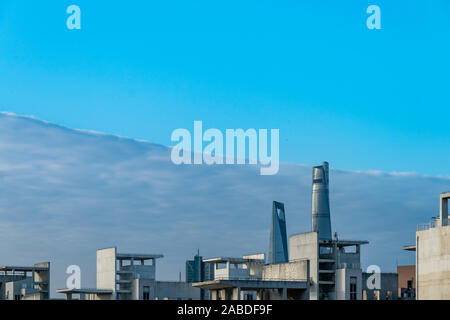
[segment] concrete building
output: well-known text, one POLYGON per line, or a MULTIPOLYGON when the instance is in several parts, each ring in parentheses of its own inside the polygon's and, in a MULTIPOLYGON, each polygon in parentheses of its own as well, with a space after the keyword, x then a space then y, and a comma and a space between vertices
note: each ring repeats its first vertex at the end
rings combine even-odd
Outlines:
POLYGON ((398 280, 398 294, 401 299, 406 300, 416 300, 416 270, 415 265, 409 265, 407 266, 397 266, 398 280))
MULTIPOLYGON (((186 260, 186 283, 192 283, 205 281, 209 281, 214 279, 214 264, 204 262, 202 257, 198 251, 197 255, 195 256, 193 260, 186 260)), ((208 300, 211 298, 209 293, 203 289, 201 289, 201 293, 200 300, 208 300)))
POLYGON ((6 266, 0 267, 0 300, 44 300, 49 299, 50 285, 50 262, 45 262, 43 263, 38 263, 31 267, 15 266, 6 266))
POLYGON ((309 287, 308 280, 309 264, 307 260, 269 265, 265 265, 265 259, 264 254, 258 254, 235 258, 224 257, 205 260, 207 262, 214 264, 214 280, 192 284, 194 286, 211 291, 212 295, 212 300, 261 300, 300 299, 308 299, 309 295, 309 287))
POLYGON ((200 290, 187 283, 179 281, 156 281, 156 260, 164 256, 160 254, 134 254, 118 253, 116 247, 97 250, 97 287, 93 289, 89 288, 85 289, 65 289, 57 290, 57 292, 65 294, 68 300, 71 300, 75 294, 81 299, 92 300, 179 300, 200 299, 200 290))
POLYGON ((419 225, 416 234, 416 292, 418 300, 446 300, 450 299, 450 227, 448 215, 448 201, 450 197, 450 192, 440 194, 440 213, 439 217, 433 218, 429 224, 423 225, 419 225))
POLYGON ((271 264, 284 263, 288 262, 288 246, 287 242, 286 221, 285 213, 284 204, 279 202, 274 201, 273 204, 272 211, 271 230, 270 235, 269 256, 268 263, 271 264))
POLYGON ((336 236, 334 240, 320 240, 318 231, 307 233, 294 235, 290 237, 290 261, 303 260, 308 260, 310 265, 310 300, 362 300, 362 271, 360 263, 360 246, 369 243, 366 241, 338 240, 336 236))

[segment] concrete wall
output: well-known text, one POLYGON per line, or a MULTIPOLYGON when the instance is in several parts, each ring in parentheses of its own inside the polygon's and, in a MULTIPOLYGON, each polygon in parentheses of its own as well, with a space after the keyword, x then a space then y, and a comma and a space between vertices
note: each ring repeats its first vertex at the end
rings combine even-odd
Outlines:
POLYGON ((37 293, 28 294, 22 297, 22 300, 30 301, 37 300, 42 300, 41 298, 41 294, 39 292, 35 292, 37 293))
POLYGON ((155 298, 155 290, 156 284, 155 280, 149 279, 134 279, 132 282, 131 291, 132 291, 131 295, 131 299, 134 300, 143 300, 144 298, 144 287, 148 287, 149 289, 149 300, 154 300, 155 298))
POLYGON ((33 281, 31 277, 22 280, 11 282, 9 282, 5 284, 5 299, 8 300, 15 300, 15 296, 19 296, 21 300, 22 293, 22 289, 25 288, 31 289, 32 287, 33 281))
POLYGON ((103 249, 97 250, 97 289, 111 290, 116 291, 116 248, 109 248, 107 249, 103 249))
POLYGON ((192 286, 190 283, 180 282, 160 281, 155 282, 155 299, 162 300, 200 300, 200 289, 192 286))
POLYGON ((23 280, 27 278, 26 277, 22 275, 0 275, 0 300, 5 300, 6 298, 6 283, 10 282, 23 280))
MULTIPOLYGON (((39 290, 43 290, 44 291, 40 294, 41 299, 49 299, 50 297, 50 262, 45 262, 41 263, 38 263, 34 265, 35 267, 44 268, 48 268, 48 271, 42 271, 34 272, 33 277, 34 275, 34 280, 35 282, 39 282, 43 283, 39 285, 39 290)), ((32 297, 29 298, 32 299, 32 297)))
POLYGON ((446 300, 450 299, 450 226, 438 227, 416 232, 416 291, 418 300, 446 300))
POLYGON ((358 300, 362 300, 362 291, 363 287, 362 280, 362 269, 353 269, 344 268, 340 269, 337 269, 335 275, 335 280, 336 300, 350 300, 350 277, 356 277, 356 286, 357 284, 356 291, 357 294, 356 299, 358 300))
MULTIPOLYGON (((243 268, 248 268, 249 270, 249 274, 252 276, 261 276, 262 272, 262 269, 264 265, 264 262, 253 262, 243 266, 245 267, 243 268)), ((245 259, 259 259, 265 261, 265 254, 252 254, 254 255, 248 255, 242 257, 245 259)))
MULTIPOLYGON (((131 278, 148 279, 153 279, 154 281, 155 277, 156 267, 152 265, 127 265, 129 266, 124 266, 119 270, 123 270, 133 272, 133 274, 128 277, 128 278, 133 279, 131 278)), ((127 277, 128 276, 122 276, 122 278, 126 279, 127 277)))
POLYGON ((299 234, 290 236, 289 243, 290 261, 300 260, 304 260, 306 259, 310 261, 310 279, 311 283, 309 295, 311 300, 318 300, 319 296, 318 281, 319 274, 318 273, 318 257, 319 253, 318 234, 317 232, 310 232, 312 233, 299 234))
POLYGON ((263 280, 303 280, 303 281, 308 279, 309 269, 309 264, 308 260, 298 260, 293 262, 278 264, 264 266, 262 273, 263 280))

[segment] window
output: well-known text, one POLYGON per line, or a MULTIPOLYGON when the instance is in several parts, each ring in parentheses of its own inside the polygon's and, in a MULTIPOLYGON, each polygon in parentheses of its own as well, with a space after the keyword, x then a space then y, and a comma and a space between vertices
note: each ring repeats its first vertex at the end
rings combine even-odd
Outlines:
POLYGON ((355 277, 350 277, 350 300, 357 300, 357 278, 355 277))
POLYGON ((407 287, 408 289, 412 289, 412 280, 408 280, 407 283, 407 287))

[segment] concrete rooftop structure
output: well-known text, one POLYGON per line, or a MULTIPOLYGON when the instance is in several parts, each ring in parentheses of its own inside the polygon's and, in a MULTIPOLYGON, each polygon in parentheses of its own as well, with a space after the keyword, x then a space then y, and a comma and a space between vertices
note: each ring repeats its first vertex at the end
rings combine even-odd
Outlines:
POLYGON ((58 293, 65 294, 68 300, 71 300, 75 294, 82 300, 145 300, 168 299, 200 299, 200 290, 192 287, 190 283, 169 281, 156 281, 156 260, 164 257, 162 254, 152 254, 118 253, 116 247, 97 250, 97 284, 96 288, 86 288, 74 289, 68 288, 57 290, 58 293))
POLYGON ((36 264, 33 266, 0 266, 0 300, 45 300, 50 298, 50 262, 45 262, 36 264))

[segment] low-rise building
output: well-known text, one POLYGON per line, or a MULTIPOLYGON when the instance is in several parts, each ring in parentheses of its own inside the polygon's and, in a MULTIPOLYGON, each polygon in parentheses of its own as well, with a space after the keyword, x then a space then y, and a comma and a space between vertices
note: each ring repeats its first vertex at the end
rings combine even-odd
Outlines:
POLYGON ((136 254, 118 253, 116 247, 97 250, 97 287, 86 289, 61 289, 56 292, 65 294, 68 299, 72 299, 75 294, 79 299, 94 300, 179 300, 200 299, 200 289, 192 287, 189 283, 178 281, 156 281, 156 260, 164 256, 161 254, 136 254))
POLYGON ((309 295, 309 287, 308 280, 309 266, 308 261, 299 261, 269 265, 265 265, 265 258, 264 254, 258 254, 256 255, 250 255, 237 258, 224 257, 204 260, 206 262, 214 264, 214 280, 197 283, 194 283, 193 286, 211 291, 212 300, 253 300, 308 299, 309 295))
POLYGON ((30 267, 24 266, 6 266, 0 267, 0 300, 45 300, 50 298, 50 262, 45 262, 36 264, 30 267))

